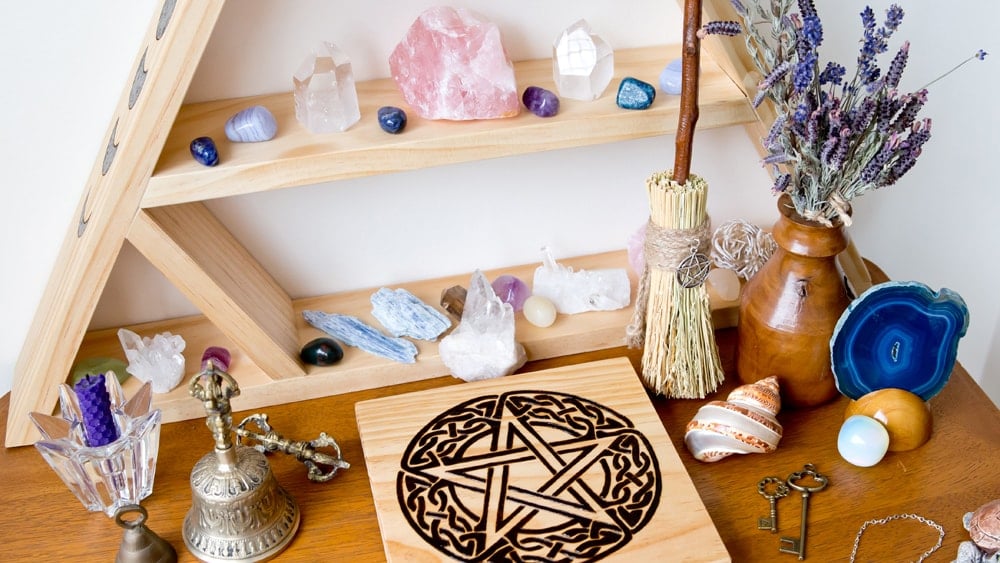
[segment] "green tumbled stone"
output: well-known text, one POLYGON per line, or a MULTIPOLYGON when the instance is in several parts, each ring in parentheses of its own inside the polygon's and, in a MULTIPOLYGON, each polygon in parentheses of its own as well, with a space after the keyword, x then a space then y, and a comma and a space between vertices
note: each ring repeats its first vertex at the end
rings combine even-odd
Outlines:
POLYGON ((88 374, 94 375, 105 374, 110 371, 114 373, 120 384, 124 383, 131 375, 126 371, 127 363, 120 359, 107 357, 93 357, 81 360, 73 366, 70 384, 74 385, 88 374))
POLYGON ((300 359, 307 364, 318 366, 327 366, 335 364, 342 359, 344 353, 342 347, 334 340, 329 338, 321 337, 310 341, 300 350, 300 359))

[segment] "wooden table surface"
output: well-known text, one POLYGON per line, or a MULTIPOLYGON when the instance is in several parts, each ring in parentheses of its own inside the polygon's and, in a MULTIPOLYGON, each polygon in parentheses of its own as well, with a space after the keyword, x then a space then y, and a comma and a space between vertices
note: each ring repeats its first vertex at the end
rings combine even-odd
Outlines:
MULTIPOLYGON (((807 410, 786 410, 778 414, 786 432, 776 453, 733 456, 711 464, 696 461, 683 446, 684 428, 704 401, 654 399, 655 406, 734 561, 795 561, 795 556, 778 553, 779 535, 798 536, 800 499, 791 495, 778 502, 779 533, 756 530, 757 518, 768 514, 768 504, 756 491, 756 483, 765 476, 785 476, 810 462, 831 479, 829 488, 811 497, 806 558, 813 561, 847 561, 858 529, 864 521, 896 514, 916 514, 939 523, 946 531, 943 547, 927 561, 953 561, 959 542, 969 539, 960 522, 964 513, 1000 496, 1000 413, 962 367, 957 366, 948 384, 930 403, 935 418, 932 439, 915 451, 888 453, 881 463, 871 468, 855 467, 840 459, 835 442, 847 400, 843 397, 825 406, 807 410)), ((290 437, 304 440, 325 431, 336 438, 352 467, 325 484, 309 483, 303 466, 287 456, 271 456, 273 474, 301 505, 302 525, 292 543, 277 559, 283 561, 381 561, 385 559, 354 414, 357 401, 462 382, 450 377, 441 378, 266 408, 274 428, 290 437)), ((113 561, 123 534, 110 517, 86 511, 32 446, 0 451, 0 473, 3 477, 0 517, 0 561, 113 561)), ((163 425, 154 493, 143 502, 149 514, 148 526, 178 549, 179 561, 196 561, 182 543, 181 524, 191 502, 189 474, 196 461, 212 449, 212 438, 201 419, 163 425)), ((867 529, 860 547, 858 561, 913 561, 936 543, 937 532, 917 521, 903 520, 867 529)), ((638 367, 638 353, 621 348, 531 363, 525 371, 625 355, 638 367)), ((734 373, 735 331, 728 328, 717 333, 725 373, 734 373)), ((723 398, 738 382, 731 376, 712 398, 723 398)), ((0 424, 5 424, 10 394, 0 399, 0 424)), ((250 412, 236 412, 235 421, 250 412)))

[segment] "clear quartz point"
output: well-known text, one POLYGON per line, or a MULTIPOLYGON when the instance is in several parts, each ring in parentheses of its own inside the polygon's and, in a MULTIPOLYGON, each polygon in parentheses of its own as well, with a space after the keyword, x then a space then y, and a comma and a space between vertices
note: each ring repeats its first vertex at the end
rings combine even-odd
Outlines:
POLYGON ((614 71, 614 54, 610 45, 599 36, 592 32, 588 23, 581 19, 574 23, 560 34, 553 44, 553 78, 560 96, 567 98, 586 101, 595 100, 602 95, 611 81, 614 71))
POLYGON ((360 112, 354 77, 350 60, 342 50, 331 42, 323 42, 317 46, 303 62, 293 77, 296 118, 305 127, 314 133, 328 133, 345 131, 360 120, 360 112))

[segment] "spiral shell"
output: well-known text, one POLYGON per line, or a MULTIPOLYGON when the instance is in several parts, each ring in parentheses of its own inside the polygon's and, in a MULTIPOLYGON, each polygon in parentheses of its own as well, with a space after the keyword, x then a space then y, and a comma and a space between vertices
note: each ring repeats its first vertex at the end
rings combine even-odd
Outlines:
POLYGON ((971 540, 988 556, 995 554, 1000 550, 1000 498, 982 506, 973 513, 967 525, 971 540))
POLYGON ((777 378, 772 376, 754 383, 741 386, 730 393, 726 401, 712 401, 702 406, 686 427, 685 444, 695 458, 704 462, 714 462, 733 454, 760 453, 769 453, 775 450, 782 435, 782 427, 775 417, 780 409, 780 398, 777 378))

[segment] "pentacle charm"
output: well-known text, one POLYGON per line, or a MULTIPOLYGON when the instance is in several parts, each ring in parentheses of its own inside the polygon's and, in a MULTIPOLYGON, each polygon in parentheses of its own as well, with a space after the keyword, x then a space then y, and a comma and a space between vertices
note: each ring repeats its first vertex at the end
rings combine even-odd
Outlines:
POLYGON ((705 281, 709 273, 711 264, 710 258, 706 255, 700 252, 692 246, 691 253, 680 262, 677 268, 677 282, 684 288, 693 288, 702 285, 705 281))

